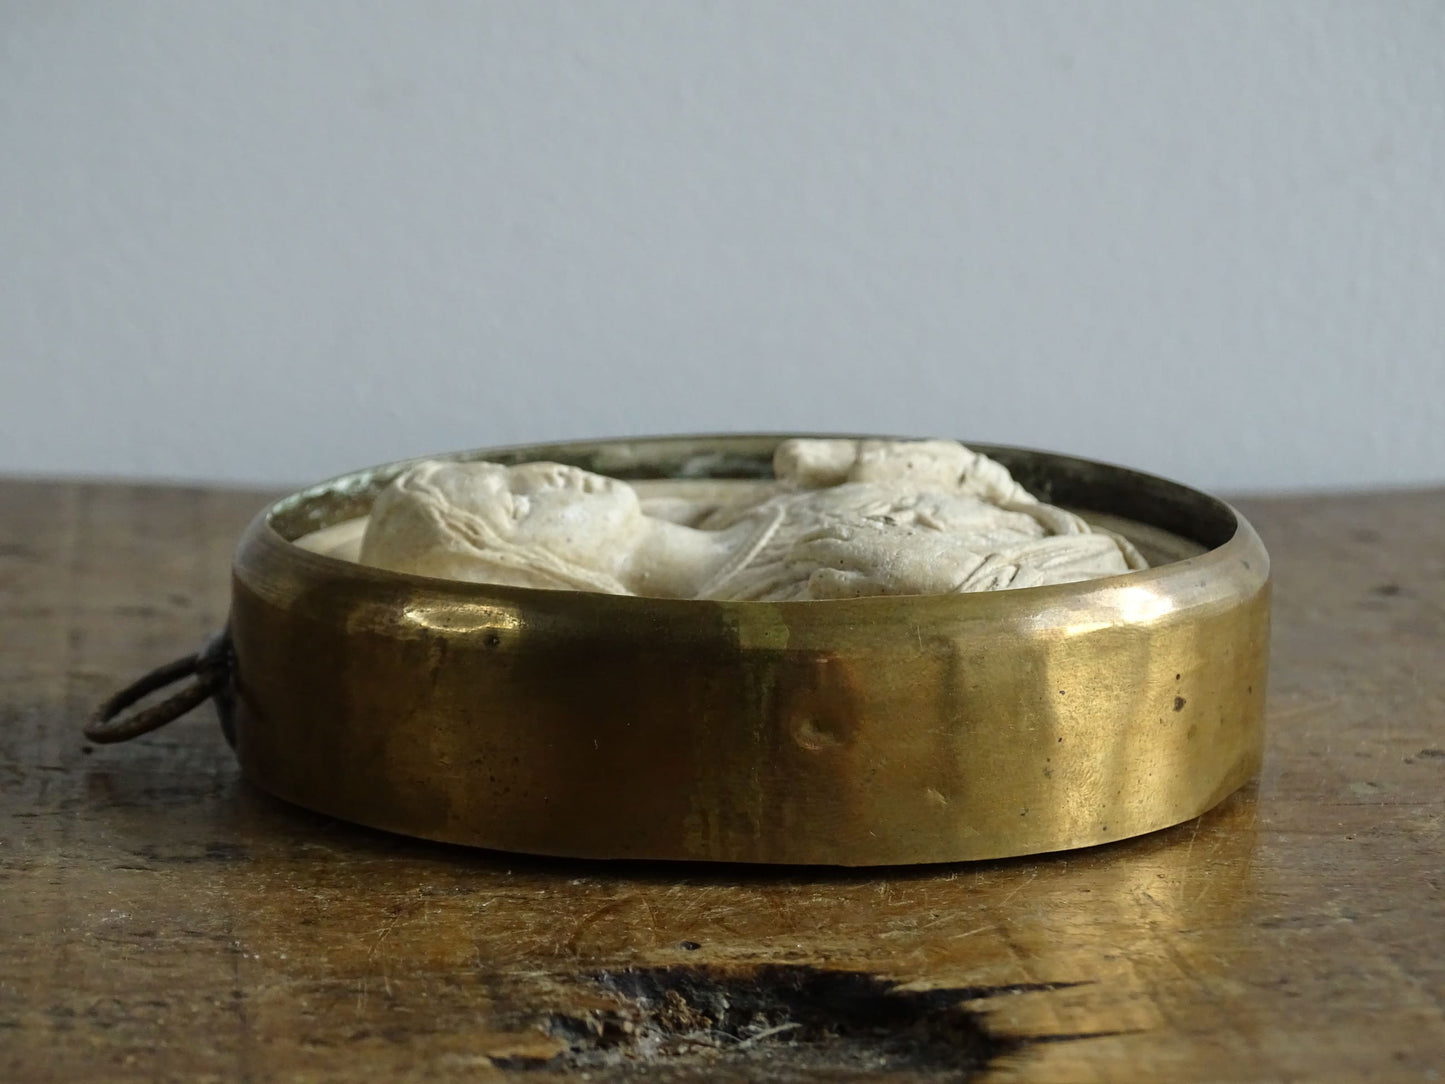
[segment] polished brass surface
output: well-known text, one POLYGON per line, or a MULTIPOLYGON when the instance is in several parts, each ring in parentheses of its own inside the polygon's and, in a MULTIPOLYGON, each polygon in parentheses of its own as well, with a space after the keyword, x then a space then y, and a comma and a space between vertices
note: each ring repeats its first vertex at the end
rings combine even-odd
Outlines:
MULTIPOLYGON (((1269 619, 1268 557, 1252 527, 1224 503, 1152 476, 1048 453, 973 445, 1001 460, 1040 497, 1143 529, 1201 553, 1142 572, 1079 584, 977 594, 780 603, 684 601, 466 584, 376 570, 302 551, 287 539, 366 511, 372 496, 401 465, 356 473, 282 500, 252 522, 236 556, 233 587, 234 694, 223 707, 244 772, 258 785, 296 804, 369 825, 426 838, 548 855, 861 865, 983 859, 1092 845, 1152 831, 1199 815, 1244 783, 1260 765, 1269 619)), ((714 436, 480 450, 458 458, 561 460, 624 477, 760 477, 781 436, 714 436)))

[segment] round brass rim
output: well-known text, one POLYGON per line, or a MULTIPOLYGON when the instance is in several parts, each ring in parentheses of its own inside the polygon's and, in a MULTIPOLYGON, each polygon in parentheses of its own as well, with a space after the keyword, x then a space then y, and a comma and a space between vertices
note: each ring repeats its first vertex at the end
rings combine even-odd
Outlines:
MULTIPOLYGON (((457 583, 377 570, 309 553, 287 540, 358 514, 405 463, 370 469, 309 488, 266 509, 247 530, 235 559, 231 624, 235 670, 224 712, 244 774, 263 788, 298 805, 382 829, 443 841, 555 856, 868 865, 994 858, 1099 844, 1163 828, 1203 813, 1248 780, 1260 765, 1269 622, 1269 558, 1250 524, 1222 501, 1151 475, 1051 453, 977 444, 1042 498, 1176 541, 1195 554, 1141 572, 1079 584, 975 594, 782 603, 681 601, 457 583)), ((622 477, 763 477, 780 434, 656 438, 486 449, 448 458, 563 461, 622 477)))

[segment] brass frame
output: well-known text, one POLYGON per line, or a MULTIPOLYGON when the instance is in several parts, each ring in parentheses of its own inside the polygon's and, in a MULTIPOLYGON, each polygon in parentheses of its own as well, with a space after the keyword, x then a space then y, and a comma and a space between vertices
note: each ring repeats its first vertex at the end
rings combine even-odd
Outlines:
MULTIPOLYGON (((286 540, 359 513, 404 463, 358 472, 296 494, 263 511, 246 531, 235 560, 231 626, 235 678, 220 707, 245 775, 265 790, 304 807, 387 830, 444 841, 557 856, 869 865, 994 858, 1099 844, 1163 828, 1203 813, 1248 780, 1260 766, 1269 623, 1269 557, 1248 521, 1217 499, 1149 475, 1050 453, 973 445, 1001 460, 1040 497, 1194 543, 1197 556, 1091 583, 976 594, 783 603, 681 601, 457 583, 382 571, 306 552, 286 540)), ((660 438, 483 450, 454 457, 512 462, 551 458, 624 477, 763 476, 779 435, 660 438)))

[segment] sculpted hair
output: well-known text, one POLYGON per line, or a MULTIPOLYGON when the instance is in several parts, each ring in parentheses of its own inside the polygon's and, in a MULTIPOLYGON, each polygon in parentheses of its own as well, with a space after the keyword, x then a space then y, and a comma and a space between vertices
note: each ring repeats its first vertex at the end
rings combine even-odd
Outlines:
MULTIPOLYGON (((624 594, 633 593, 615 577, 561 557, 541 547, 515 545, 504 532, 503 521, 510 522, 510 515, 496 503, 484 502, 474 509, 460 508, 437 482, 437 475, 444 470, 490 467, 504 473, 508 468, 492 464, 458 464, 427 460, 407 470, 378 496, 371 521, 401 527, 409 517, 422 533, 436 539, 445 539, 452 548, 466 547, 468 563, 482 572, 518 573, 549 588, 624 594)), ((377 551, 385 548, 385 541, 369 530, 363 545, 362 559, 370 563, 387 564, 377 551)))

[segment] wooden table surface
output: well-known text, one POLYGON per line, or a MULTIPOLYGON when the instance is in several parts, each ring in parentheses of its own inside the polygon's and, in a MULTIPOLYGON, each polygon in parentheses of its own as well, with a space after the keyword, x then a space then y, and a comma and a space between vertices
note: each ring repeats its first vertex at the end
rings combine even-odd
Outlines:
POLYGON ((208 710, 130 745, 88 748, 78 729, 93 704, 142 670, 192 649, 224 620, 230 548, 263 495, 192 489, 0 481, 0 1080, 323 1080, 623 1078, 1106 1081, 1438 1080, 1445 1076, 1445 492, 1241 501, 1273 552, 1276 607, 1267 761, 1260 781, 1201 820, 1134 841, 1039 859, 859 872, 548 861, 420 843, 338 823, 273 801, 244 784, 208 710))

